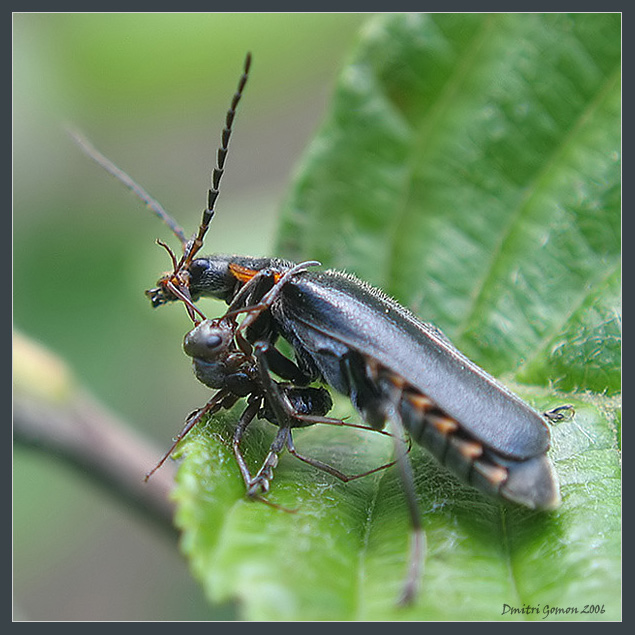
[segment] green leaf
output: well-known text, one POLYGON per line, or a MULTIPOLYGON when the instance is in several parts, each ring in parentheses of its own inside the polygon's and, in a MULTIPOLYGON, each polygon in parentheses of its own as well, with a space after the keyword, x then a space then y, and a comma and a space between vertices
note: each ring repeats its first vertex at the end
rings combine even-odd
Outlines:
MULTIPOLYGON (((299 260, 309 258, 357 273, 444 330, 461 349, 541 411, 569 402, 577 409, 574 419, 553 426, 551 454, 561 481, 563 505, 553 513, 539 513, 493 501, 464 486, 417 447, 410 452, 428 542, 422 591, 411 608, 395 606, 407 565, 408 516, 397 473, 389 468, 346 485, 285 455, 278 466, 269 499, 295 514, 247 500, 229 442, 240 408, 197 432, 187 443, 176 494, 185 551, 212 601, 239 600, 245 620, 375 620, 620 619, 620 457, 618 447, 620 372, 620 17, 616 14, 454 14, 380 16, 369 21, 338 82, 330 112, 307 153, 285 205, 279 254, 299 260), (582 612, 588 604, 604 612, 582 612)), ((392 444, 382 435, 317 426, 296 432, 297 449, 353 475, 389 461, 392 444)), ((271 425, 255 423, 244 441, 245 456, 254 470, 262 462, 272 437, 271 425)), ((334 416, 350 415, 347 404, 338 402, 334 416)))

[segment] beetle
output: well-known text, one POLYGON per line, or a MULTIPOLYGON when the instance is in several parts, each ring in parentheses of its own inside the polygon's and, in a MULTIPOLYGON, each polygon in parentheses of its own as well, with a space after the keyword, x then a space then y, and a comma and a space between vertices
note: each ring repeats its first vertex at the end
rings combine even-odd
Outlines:
MULTIPOLYGON (((314 260, 298 264, 278 258, 255 258, 231 255, 198 256, 214 213, 236 110, 248 77, 251 59, 249 54, 227 115, 207 203, 198 232, 188 241, 180 228, 147 193, 91 148, 83 147, 97 161, 126 184, 167 223, 182 243, 183 253, 179 260, 164 242, 172 260, 173 270, 162 276, 155 287, 146 291, 153 307, 181 300, 197 329, 206 321, 194 302, 205 296, 226 301, 229 310, 210 328, 217 329, 224 319, 232 324, 225 350, 240 349, 257 379, 246 392, 254 399, 246 409, 248 419, 258 408, 269 407, 269 416, 283 429, 301 425, 302 416, 324 417, 328 411, 326 399, 313 409, 306 386, 314 382, 325 384, 348 397, 370 428, 381 431, 388 422, 396 448, 395 458, 404 488, 413 529, 409 570, 401 600, 408 603, 414 598, 419 581, 425 539, 420 520, 411 467, 403 448, 403 431, 423 446, 461 480, 489 495, 537 510, 552 510, 560 504, 559 483, 548 453, 550 442, 548 422, 561 420, 571 408, 565 406, 540 414, 458 350, 437 326, 422 321, 388 295, 351 275, 334 270, 316 271, 314 260), (294 389, 304 416, 280 407, 294 389), (286 357, 275 347, 279 339, 286 340, 293 350, 293 360, 286 357), (290 387, 283 388, 269 377, 271 372, 291 381, 290 387), (233 321, 243 313, 240 325, 233 321)), ((267 491, 270 472, 259 482, 241 468, 249 493, 254 496, 267 491)), ((186 424, 187 431, 202 418, 197 415, 186 424)), ((238 430, 245 430, 244 414, 238 430)))
MULTIPOLYGON (((437 327, 420 321, 409 311, 383 293, 349 274, 328 270, 323 272, 303 271, 296 273, 280 287, 276 299, 266 303, 265 328, 257 323, 261 332, 248 336, 273 343, 280 336, 292 345, 303 384, 321 380, 349 398, 370 426, 381 428, 393 408, 415 440, 425 445, 439 460, 472 485, 531 508, 550 509, 559 505, 559 490, 556 477, 546 453, 549 448, 549 430, 544 419, 553 419, 553 414, 541 415, 461 353, 437 327)), ((261 307, 265 294, 285 272, 297 266, 281 259, 210 256, 194 260, 189 269, 189 293, 194 301, 204 296, 229 301, 248 283, 258 281, 244 299, 245 306, 261 307)))
MULTIPOLYGON (((422 321, 382 292, 348 274, 332 270, 296 272, 282 284, 278 282, 297 265, 281 259, 213 256, 194 259, 189 268, 189 293, 193 301, 205 296, 230 302, 241 295, 247 317, 242 323, 247 340, 265 342, 272 347, 279 337, 291 343, 301 383, 322 382, 349 397, 368 425, 379 430, 390 420, 398 431, 403 429, 463 481, 486 493, 533 509, 550 510, 560 505, 559 482, 548 456, 550 437, 547 421, 560 421, 568 406, 540 414, 460 352, 438 328, 422 321), (269 289, 278 289, 275 299, 266 299, 269 289)), ((411 562, 419 561, 423 540, 411 472, 403 453, 398 454, 414 532, 411 562)), ((401 598, 407 603, 415 594, 419 573, 416 565, 401 598)))

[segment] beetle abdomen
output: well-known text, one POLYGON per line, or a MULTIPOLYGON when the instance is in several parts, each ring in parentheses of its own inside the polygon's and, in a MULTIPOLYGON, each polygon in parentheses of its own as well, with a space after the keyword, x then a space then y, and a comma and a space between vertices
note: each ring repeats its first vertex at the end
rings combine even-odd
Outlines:
POLYGON ((367 367, 368 373, 385 399, 394 400, 397 393, 398 403, 393 404, 401 418, 404 427, 415 441, 426 449, 442 464, 464 482, 489 495, 496 496, 536 509, 553 509, 560 504, 559 486, 551 463, 544 452, 520 460, 504 456, 469 433, 468 428, 439 408, 435 402, 385 368, 379 368, 373 361, 367 367))
POLYGON ((457 421, 484 445, 494 448, 504 456, 519 461, 544 453, 549 448, 550 434, 543 418, 523 401, 464 355, 435 327, 418 320, 415 316, 379 291, 348 276, 329 271, 301 273, 284 286, 272 311, 283 337, 291 342, 295 350, 303 349, 309 354, 331 386, 342 392, 350 393, 342 388, 338 363, 346 356, 357 354, 378 364, 433 400, 444 412, 457 421))

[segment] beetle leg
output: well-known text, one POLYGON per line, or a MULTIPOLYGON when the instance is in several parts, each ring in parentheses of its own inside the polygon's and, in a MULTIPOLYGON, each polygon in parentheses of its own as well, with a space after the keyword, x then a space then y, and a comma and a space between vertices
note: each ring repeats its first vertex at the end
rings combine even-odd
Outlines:
POLYGON ((400 401, 402 390, 401 386, 393 385, 390 389, 390 393, 386 406, 386 412, 389 422, 394 427, 393 436, 397 466, 401 479, 411 522, 411 539, 408 569, 405 583, 399 600, 399 604, 406 605, 411 604, 417 594, 423 572, 424 556, 426 548, 426 536, 422 525, 411 463, 403 450, 403 440, 398 433, 404 430, 404 426, 396 404, 400 401))
POLYGON ((308 384, 312 380, 309 376, 302 372, 298 366, 293 361, 286 357, 277 349, 273 346, 268 346, 265 352, 266 362, 269 368, 273 373, 286 380, 291 381, 294 385, 301 386, 308 384))
POLYGON ((239 307, 246 298, 246 294, 243 294, 244 289, 255 279, 263 280, 264 279, 270 280, 275 274, 270 270, 263 270, 255 274, 245 285, 233 300, 224 317, 233 317, 241 313, 247 314, 240 326, 239 331, 246 331, 259 316, 263 312, 268 310, 276 299, 284 285, 295 275, 304 271, 307 267, 314 266, 319 266, 321 263, 317 261, 304 261, 285 271, 283 275, 263 294, 260 289, 258 294, 252 293, 251 295, 262 299, 254 305, 239 307))
POLYGON ((257 314, 265 310, 269 309, 279 294, 283 286, 294 276, 305 271, 307 267, 318 266, 322 263, 318 261, 303 261, 286 270, 276 281, 275 278, 276 272, 270 269, 264 269, 256 273, 245 285, 246 286, 257 278, 273 278, 274 282, 265 293, 260 292, 256 297, 260 296, 261 300, 250 306, 239 307, 244 300, 247 294, 243 294, 244 286, 234 299, 228 309, 226 315, 232 316, 241 313, 256 313, 256 317, 251 318, 250 322, 256 319, 257 314))
POLYGON ((349 396, 354 406, 363 416, 365 421, 369 423, 373 428, 380 429, 384 427, 386 418, 385 407, 385 399, 369 376, 365 360, 358 355, 350 352, 342 358, 340 364, 342 374, 346 377, 349 396))
POLYGON ((289 433, 287 444, 287 448, 292 455, 298 459, 308 464, 329 474, 346 483, 367 476, 395 465, 398 460, 394 460, 388 463, 359 474, 353 475, 347 475, 333 467, 323 462, 313 458, 304 456, 296 451, 291 434, 289 433))
POLYGON ((295 513, 295 510, 288 509, 270 501, 262 496, 257 490, 267 491, 269 487, 269 482, 273 477, 273 469, 277 463, 277 456, 274 463, 274 458, 268 456, 263 465, 256 476, 252 477, 248 467, 240 449, 240 444, 245 431, 249 424, 252 422, 260 407, 260 399, 255 399, 249 403, 247 408, 243 413, 235 430, 232 441, 232 448, 242 476, 247 489, 246 493, 250 498, 266 504, 276 509, 289 513, 295 513), (267 462, 271 465, 266 479, 265 473, 267 462))
MULTIPOLYGON (((307 421, 313 424, 321 424, 353 428, 375 433, 389 437, 394 437, 393 433, 383 430, 379 430, 373 427, 360 424, 351 423, 342 419, 336 419, 328 417, 321 417, 310 415, 297 414, 296 418, 303 421, 307 421)), ((407 444, 406 454, 410 453, 412 446, 412 439, 410 434, 406 434, 407 439, 403 442, 407 444)))
MULTIPOLYGON (((286 418, 288 428, 293 427, 293 420, 299 420, 306 423, 319 423, 353 427, 381 433, 391 437, 390 433, 365 426, 347 423, 341 420, 318 416, 301 414, 294 411, 282 394, 279 387, 271 378, 268 372, 266 353, 270 349, 267 344, 262 342, 255 345, 255 352, 258 359, 261 378, 270 399, 275 395, 274 400, 269 402, 276 413, 277 417, 286 418)), ((302 455, 295 448, 291 432, 289 428, 286 444, 287 448, 291 454, 300 460, 316 468, 326 472, 344 482, 349 482, 388 468, 396 463, 397 459, 388 463, 362 473, 354 475, 348 475, 329 465, 316 459, 302 455)), ((406 454, 410 451, 411 447, 409 443, 406 454)))
POLYGON ((254 274, 241 288, 232 300, 228 307, 224 317, 234 317, 243 312, 249 312, 252 307, 245 307, 244 304, 250 297, 254 296, 261 299, 275 284, 274 272, 270 269, 264 269, 254 274))
POLYGON ((271 445, 269 452, 257 474, 251 480, 248 484, 247 495, 250 497, 255 497, 259 498, 259 494, 265 493, 269 490, 270 482, 273 478, 273 471, 278 464, 278 457, 285 447, 289 436, 289 427, 280 427, 278 432, 271 445))
POLYGON ((399 602, 403 605, 410 604, 416 597, 422 573, 426 539, 422 525, 411 463, 403 449, 403 434, 405 427, 397 406, 401 401, 404 384, 392 378, 380 389, 377 384, 377 379, 372 376, 373 370, 368 360, 352 355, 346 355, 341 362, 342 371, 347 379, 350 398, 358 410, 363 413, 365 419, 374 427, 381 428, 386 420, 390 421, 394 445, 395 459, 403 487, 411 523, 411 540, 407 575, 399 602))
POLYGON ((247 407, 243 413, 234 432, 232 442, 232 449, 247 489, 251 486, 253 479, 240 449, 240 444, 246 428, 250 424, 257 413, 260 406, 259 400, 253 400, 247 407))

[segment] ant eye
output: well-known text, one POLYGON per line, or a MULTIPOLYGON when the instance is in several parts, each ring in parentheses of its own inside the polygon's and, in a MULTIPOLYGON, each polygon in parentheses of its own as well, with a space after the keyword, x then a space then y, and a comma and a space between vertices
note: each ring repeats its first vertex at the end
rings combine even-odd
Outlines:
POLYGON ((222 337, 219 335, 214 335, 210 335, 209 336, 206 340, 205 345, 210 349, 214 349, 218 347, 223 341, 222 337))
POLYGON ((207 320, 202 322, 185 336, 183 346, 187 355, 194 358, 205 360, 209 362, 218 361, 228 354, 231 344, 233 333, 232 326, 212 320, 207 320))

